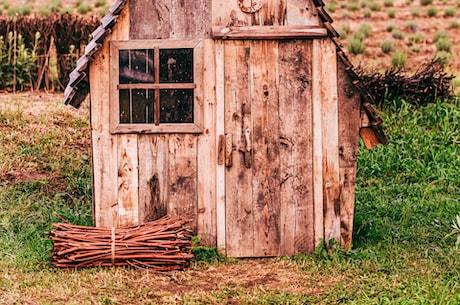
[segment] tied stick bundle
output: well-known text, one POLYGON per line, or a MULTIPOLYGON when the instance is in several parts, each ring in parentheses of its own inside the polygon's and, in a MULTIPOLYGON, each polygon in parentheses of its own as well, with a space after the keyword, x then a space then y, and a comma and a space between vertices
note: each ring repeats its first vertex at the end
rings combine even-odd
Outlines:
POLYGON ((69 223, 53 223, 55 229, 47 233, 53 243, 53 251, 50 264, 60 268, 92 267, 97 266, 132 266, 157 271, 182 270, 188 267, 190 260, 193 256, 191 249, 192 232, 190 228, 190 220, 179 216, 175 217, 166 216, 155 221, 135 226, 123 228, 90 227, 73 225, 69 223))

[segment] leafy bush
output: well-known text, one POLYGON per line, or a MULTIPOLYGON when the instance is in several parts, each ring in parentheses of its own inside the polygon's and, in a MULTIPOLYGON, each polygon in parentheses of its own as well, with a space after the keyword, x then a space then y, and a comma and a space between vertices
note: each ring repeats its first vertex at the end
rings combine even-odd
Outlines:
POLYGON ((359 11, 361 9, 361 5, 357 2, 350 2, 347 7, 349 9, 347 10, 354 11, 359 11))
POLYGON ((394 9, 389 9, 387 12, 389 18, 395 18, 396 14, 396 10, 394 9))
POLYGON ((420 51, 420 47, 417 45, 415 44, 411 46, 410 51, 414 53, 419 53, 420 51))
POLYGON ((384 40, 380 45, 381 49, 383 52, 383 53, 387 54, 395 50, 395 45, 393 41, 391 40, 384 40))
POLYGON ((418 17, 420 15, 420 11, 419 7, 413 7, 411 11, 412 16, 414 17, 418 17))
POLYGON ((439 39, 438 39, 435 44, 437 50, 440 51, 450 52, 452 47, 452 44, 448 37, 443 37, 439 39))
POLYGON ((450 23, 450 28, 456 28, 454 29, 460 28, 460 22, 458 20, 454 19, 455 20, 451 20, 450 23))
POLYGON ((16 51, 16 57, 14 60, 14 32, 9 32, 6 45, 4 42, 4 38, 0 35, 0 60, 1 64, 0 77, 0 88, 11 88, 14 86, 18 89, 33 88, 32 81, 37 78, 38 70, 37 62, 38 58, 37 51, 39 44, 40 36, 40 32, 36 32, 34 45, 32 49, 28 49, 25 45, 24 39, 21 34, 17 34, 16 51))
POLYGON ((444 15, 447 17, 451 17, 455 16, 457 11, 456 10, 456 9, 452 7, 449 7, 445 9, 444 15))
POLYGON ((424 6, 426 6, 432 4, 432 0, 420 0, 420 4, 424 6))
POLYGON ((106 0, 96 0, 94 6, 97 8, 101 7, 106 6, 107 2, 106 4, 106 0))
POLYGON ((372 33, 372 29, 371 25, 367 23, 364 23, 357 29, 356 33, 357 37, 362 37, 362 39, 370 37, 372 33))
POLYGON ((395 25, 391 23, 386 26, 386 30, 387 32, 391 32, 395 29, 395 25))
POLYGON ((392 66, 396 68, 402 68, 406 65, 407 59, 407 54, 404 52, 396 52, 392 55, 391 60, 392 66))
POLYGON ((370 18, 372 15, 372 11, 368 9, 366 9, 363 14, 363 17, 366 18, 370 18))
POLYGON ((438 51, 435 55, 435 60, 439 60, 442 64, 447 65, 449 62, 452 56, 453 55, 449 52, 445 51, 438 51))
POLYGON ((392 32, 392 37, 396 39, 402 39, 404 38, 404 34, 401 30, 395 29, 392 32))
POLYGON ((379 11, 381 10, 381 6, 380 3, 376 2, 377 1, 373 1, 368 4, 369 9, 373 11, 379 11))
POLYGON ((363 41, 355 36, 356 35, 351 35, 347 43, 347 48, 349 52, 356 55, 359 54, 363 54, 365 51, 366 47, 363 41))
POLYGON ((422 39, 423 38, 423 34, 420 32, 416 32, 418 33, 413 34, 408 37, 408 41, 413 44, 419 43, 422 39))
POLYGON ((81 3, 81 4, 77 6, 77 12, 80 14, 85 14, 91 11, 92 9, 91 5, 87 3, 81 3))
POLYGON ((412 21, 407 21, 405 24, 405 29, 409 31, 414 32, 418 29, 418 25, 416 21, 410 20, 412 21))
POLYGON ((435 6, 429 6, 427 12, 428 17, 435 17, 437 15, 438 11, 437 7, 435 6))
POLYGON ((385 7, 390 7, 394 6, 394 1, 392 0, 384 0, 383 3, 385 7))
POLYGON ((331 13, 334 13, 336 10, 336 3, 334 2, 329 2, 326 6, 326 10, 331 13))
POLYGON ((444 38, 448 38, 448 35, 446 31, 444 30, 439 30, 435 35, 433 40, 435 41, 433 42, 437 42, 439 39, 444 38))
POLYGON ((21 6, 13 6, 8 9, 7 14, 8 17, 12 18, 16 16, 27 16, 31 14, 32 12, 32 6, 28 4, 21 6))

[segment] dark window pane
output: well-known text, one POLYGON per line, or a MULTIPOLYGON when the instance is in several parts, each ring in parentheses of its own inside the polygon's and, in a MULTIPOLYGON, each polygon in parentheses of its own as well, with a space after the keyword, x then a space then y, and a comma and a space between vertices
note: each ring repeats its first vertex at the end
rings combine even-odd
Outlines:
POLYGON ((160 90, 160 105, 161 109, 160 116, 160 123, 193 123, 193 89, 183 89, 179 90, 160 90))
POLYGON ((160 49, 160 83, 193 83, 193 48, 186 48, 184 49, 160 49))
POLYGON ((119 82, 120 84, 139 83, 150 83, 154 82, 154 49, 147 49, 145 50, 119 50, 119 65, 120 69, 119 82))
POLYGON ((120 112, 120 124, 141 123, 154 123, 154 93, 152 89, 123 89, 119 90, 120 112))

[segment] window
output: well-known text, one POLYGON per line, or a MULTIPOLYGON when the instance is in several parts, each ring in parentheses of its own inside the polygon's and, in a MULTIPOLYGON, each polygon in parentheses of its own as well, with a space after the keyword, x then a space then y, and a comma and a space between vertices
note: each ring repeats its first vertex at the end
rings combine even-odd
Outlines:
POLYGON ((113 41, 110 48, 111 64, 111 80, 112 84, 111 97, 111 117, 112 129, 114 133, 120 132, 167 133, 177 132, 188 133, 201 133, 200 122, 201 116, 199 103, 200 97, 199 86, 200 78, 195 68, 201 52, 199 42, 189 41, 162 41, 113 41))

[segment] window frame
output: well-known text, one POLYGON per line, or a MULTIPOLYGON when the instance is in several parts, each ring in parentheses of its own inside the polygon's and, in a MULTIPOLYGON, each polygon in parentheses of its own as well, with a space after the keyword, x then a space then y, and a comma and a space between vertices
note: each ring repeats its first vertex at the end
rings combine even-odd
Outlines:
MULTIPOLYGON (((203 116, 202 97, 202 81, 203 77, 202 72, 203 56, 202 41, 198 40, 127 40, 125 41, 111 41, 109 53, 110 61, 110 112, 110 130, 112 134, 121 133, 188 133, 195 134, 203 132, 203 125, 202 120, 203 116), (194 94, 193 103, 193 123, 160 123, 158 126, 153 123, 120 123, 120 119, 119 82, 119 74, 120 70, 119 63, 119 50, 156 49, 178 49, 189 48, 193 49, 193 85, 194 94)), ((191 83, 187 83, 167 84, 141 83, 134 86, 138 89, 152 89, 152 87, 171 89, 168 87, 174 87, 174 89, 190 89, 191 83)))

